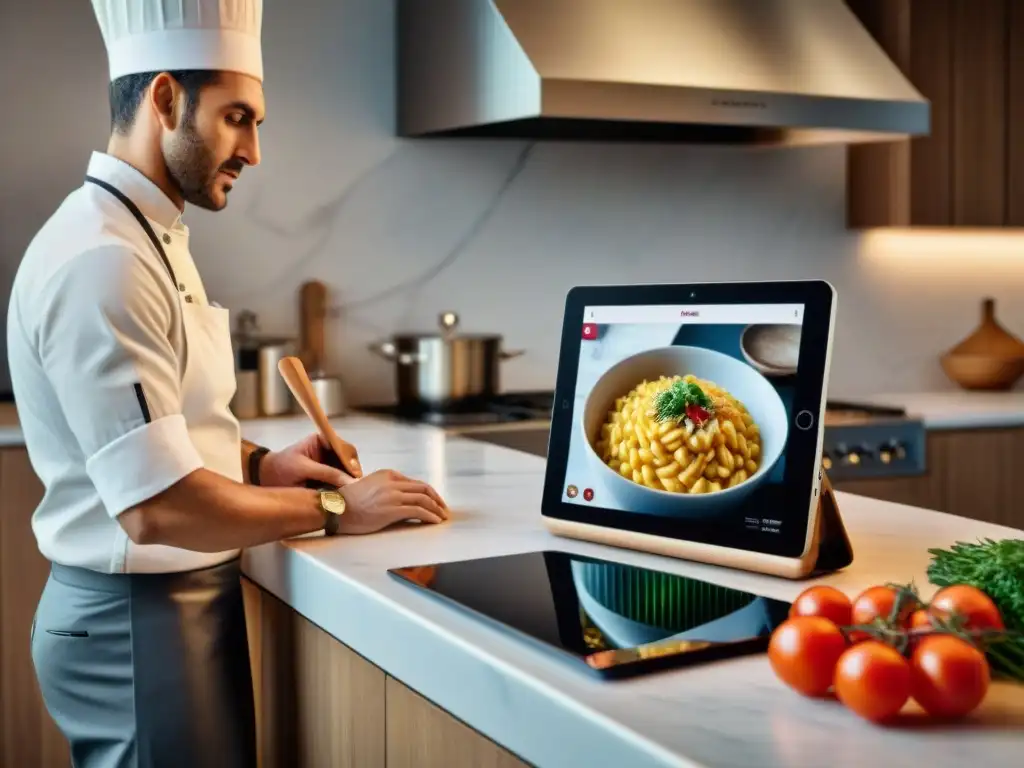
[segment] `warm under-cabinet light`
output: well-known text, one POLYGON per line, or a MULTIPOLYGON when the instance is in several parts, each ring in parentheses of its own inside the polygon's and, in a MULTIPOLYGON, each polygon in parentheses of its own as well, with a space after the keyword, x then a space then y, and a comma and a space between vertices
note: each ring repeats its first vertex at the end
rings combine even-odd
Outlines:
POLYGON ((916 260, 924 259, 936 265, 952 261, 963 264, 965 260, 989 264, 998 262, 1020 264, 1024 270, 1024 229, 908 228, 878 228, 862 232, 859 251, 862 258, 873 261, 916 260))

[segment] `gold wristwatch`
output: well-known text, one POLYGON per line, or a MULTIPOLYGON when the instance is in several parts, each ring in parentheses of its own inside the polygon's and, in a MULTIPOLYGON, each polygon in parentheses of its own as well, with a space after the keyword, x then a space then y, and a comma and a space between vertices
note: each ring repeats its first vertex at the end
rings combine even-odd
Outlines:
POLYGON ((340 491, 333 489, 320 489, 320 505, 322 513, 324 517, 324 530, 326 535, 332 536, 337 534, 340 523, 340 519, 346 509, 346 502, 340 491))

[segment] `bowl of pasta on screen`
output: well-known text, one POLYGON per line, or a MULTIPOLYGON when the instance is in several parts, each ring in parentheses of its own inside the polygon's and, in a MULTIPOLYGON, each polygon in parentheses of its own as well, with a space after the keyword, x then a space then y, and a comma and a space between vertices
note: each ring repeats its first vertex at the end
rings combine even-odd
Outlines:
POLYGON ((608 495, 620 508, 634 512, 678 516, 705 516, 728 512, 765 482, 780 459, 788 438, 789 416, 778 391, 758 370, 738 359, 712 349, 688 346, 672 346, 647 350, 621 360, 602 375, 588 395, 579 426, 585 435, 589 463, 608 495))

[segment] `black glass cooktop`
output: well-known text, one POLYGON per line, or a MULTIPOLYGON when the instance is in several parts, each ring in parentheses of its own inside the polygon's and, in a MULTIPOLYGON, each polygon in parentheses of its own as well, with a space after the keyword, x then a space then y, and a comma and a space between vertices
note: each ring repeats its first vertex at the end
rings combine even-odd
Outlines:
POLYGON ((509 423, 534 420, 546 420, 550 418, 554 397, 553 391, 528 391, 507 393, 485 398, 468 398, 441 406, 422 404, 390 404, 361 406, 359 410, 372 414, 383 415, 405 421, 431 424, 442 427, 451 427, 509 423))
POLYGON ((543 645, 603 676, 624 676, 662 668, 764 651, 772 630, 786 618, 791 604, 679 575, 556 551, 545 551, 392 569, 391 574, 455 606, 512 630, 527 640, 543 645))

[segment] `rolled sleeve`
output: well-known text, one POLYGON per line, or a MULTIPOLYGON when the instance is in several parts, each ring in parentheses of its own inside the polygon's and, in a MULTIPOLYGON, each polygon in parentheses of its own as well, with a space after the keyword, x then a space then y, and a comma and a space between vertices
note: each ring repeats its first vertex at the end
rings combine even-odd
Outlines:
POLYGON ((109 443, 87 459, 86 470, 111 516, 115 516, 161 493, 180 479, 203 466, 202 460, 189 437, 184 417, 179 414, 164 417, 129 432, 109 443))
POLYGON ((48 283, 38 335, 39 355, 64 414, 86 460, 86 470, 111 517, 156 496, 204 464, 190 437, 182 410, 181 361, 173 343, 177 296, 169 281, 130 248, 110 246, 80 254, 68 261, 48 283))

